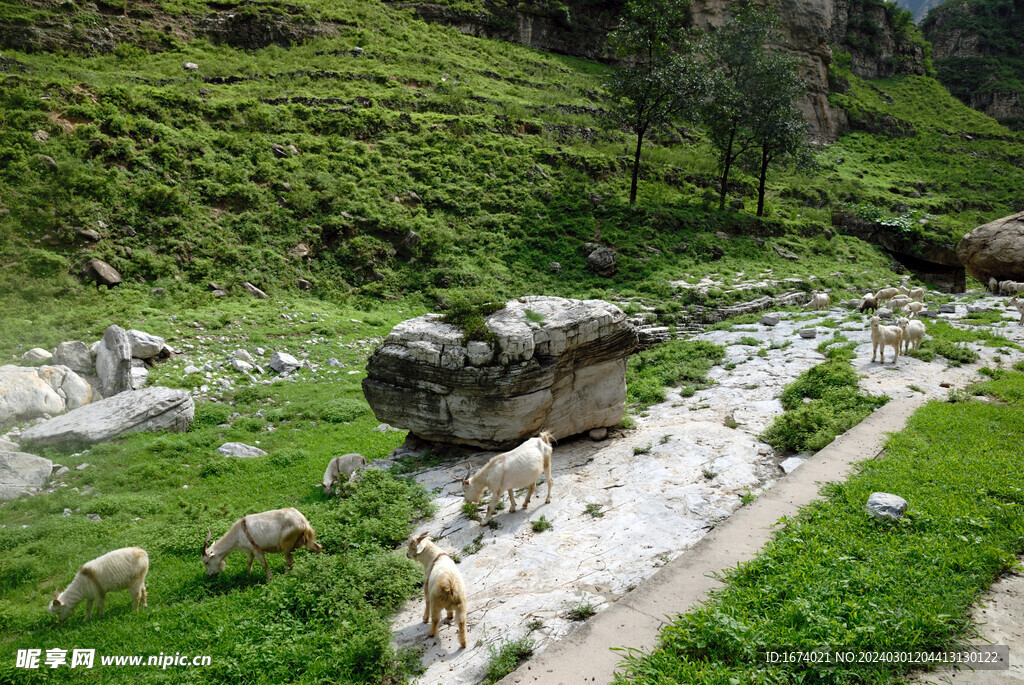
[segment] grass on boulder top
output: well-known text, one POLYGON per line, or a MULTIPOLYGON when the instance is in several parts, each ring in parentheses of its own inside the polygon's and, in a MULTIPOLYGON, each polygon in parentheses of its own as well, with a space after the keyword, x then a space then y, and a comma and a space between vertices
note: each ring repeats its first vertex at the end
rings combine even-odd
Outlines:
POLYGON ((920 650, 955 647, 973 634, 967 615, 971 604, 1024 550, 1024 471, 1020 467, 1020 445, 1024 435, 1024 373, 1009 372, 981 387, 1011 405, 975 402, 946 403, 933 401, 916 412, 905 429, 888 440, 883 458, 863 463, 846 482, 825 485, 822 498, 787 520, 756 559, 724 573, 726 585, 695 611, 678 616, 662 633, 659 646, 648 654, 634 652, 625 657, 615 683, 869 683, 877 685, 899 683, 910 669, 906 664, 848 665, 765 664, 763 650, 787 646, 799 649, 920 650), (908 513, 898 522, 873 520, 863 509, 870 494, 879 491, 896 494, 909 501, 908 513))

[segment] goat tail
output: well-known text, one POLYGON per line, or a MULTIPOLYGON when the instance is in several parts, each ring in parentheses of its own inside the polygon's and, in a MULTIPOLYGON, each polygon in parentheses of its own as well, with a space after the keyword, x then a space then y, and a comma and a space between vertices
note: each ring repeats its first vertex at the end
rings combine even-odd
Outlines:
POLYGON ((445 600, 444 604, 451 606, 456 606, 462 604, 462 597, 454 580, 450 574, 446 574, 438 580, 438 588, 445 600))

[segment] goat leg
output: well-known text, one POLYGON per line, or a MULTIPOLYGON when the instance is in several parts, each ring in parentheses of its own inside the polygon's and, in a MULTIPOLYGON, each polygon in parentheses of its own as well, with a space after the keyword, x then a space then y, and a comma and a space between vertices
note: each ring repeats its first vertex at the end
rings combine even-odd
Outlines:
POLYGON ((535 489, 536 484, 535 482, 530 484, 526 497, 521 507, 525 510, 528 506, 535 489))
POLYGON ((255 550, 255 554, 258 559, 266 572, 267 578, 269 581, 272 577, 272 575, 263 553, 261 550, 255 550))
POLYGON ((517 509, 517 504, 515 498, 514 489, 508 489, 508 493, 510 501, 510 513, 514 513, 517 509))

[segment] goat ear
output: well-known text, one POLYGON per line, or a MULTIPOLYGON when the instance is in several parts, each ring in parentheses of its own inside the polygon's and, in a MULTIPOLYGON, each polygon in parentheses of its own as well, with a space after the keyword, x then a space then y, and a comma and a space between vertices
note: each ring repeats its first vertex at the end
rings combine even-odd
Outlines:
POLYGON ((59 605, 60 603, 58 597, 59 599, 59 593, 60 593, 59 589, 55 589, 54 596, 54 602, 59 605))
POLYGON ((415 541, 418 543, 422 542, 423 540, 429 536, 429 531, 425 531, 420 535, 415 538, 415 541))

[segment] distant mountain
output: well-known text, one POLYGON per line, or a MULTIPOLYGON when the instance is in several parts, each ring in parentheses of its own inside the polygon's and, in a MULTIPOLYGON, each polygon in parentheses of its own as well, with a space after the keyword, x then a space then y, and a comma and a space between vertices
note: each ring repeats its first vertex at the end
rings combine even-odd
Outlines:
POLYGON ((1024 130, 1024 55, 1021 38, 1024 33, 1024 0, 951 0, 930 11, 921 28, 926 38, 932 43, 934 64, 938 79, 958 98, 975 109, 983 111, 1013 129, 1024 130))
POLYGON ((941 4, 943 0, 895 0, 895 4, 912 12, 913 16, 915 22, 920 23, 926 16, 931 9, 941 4))

